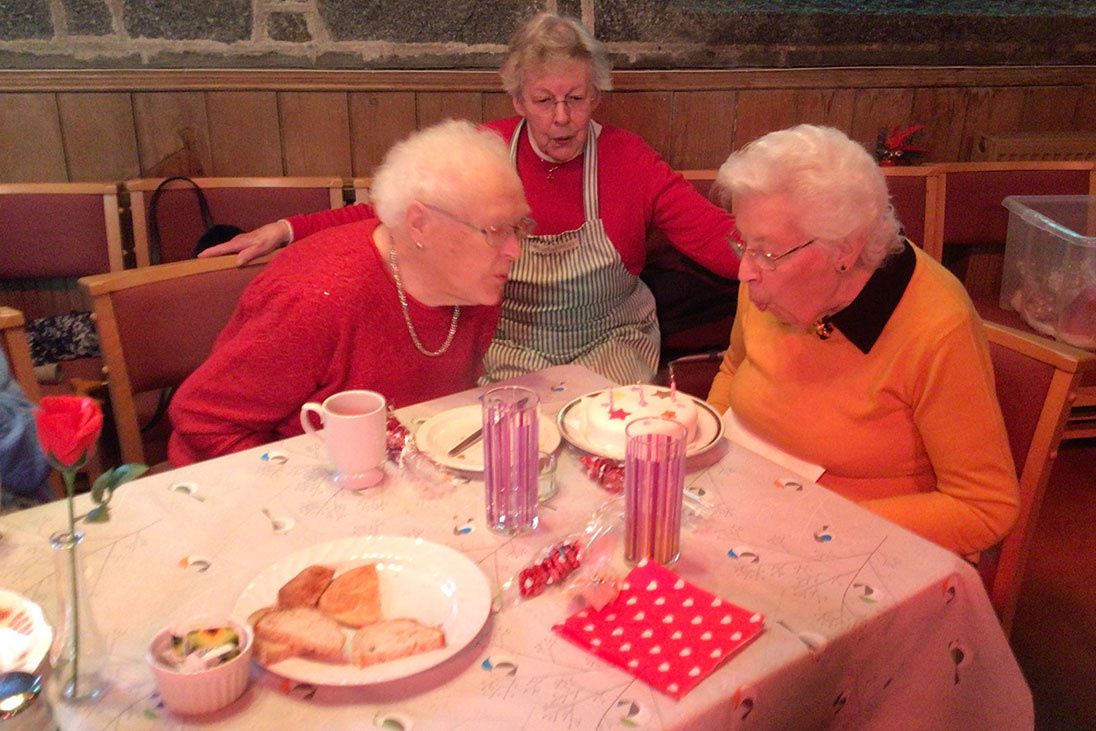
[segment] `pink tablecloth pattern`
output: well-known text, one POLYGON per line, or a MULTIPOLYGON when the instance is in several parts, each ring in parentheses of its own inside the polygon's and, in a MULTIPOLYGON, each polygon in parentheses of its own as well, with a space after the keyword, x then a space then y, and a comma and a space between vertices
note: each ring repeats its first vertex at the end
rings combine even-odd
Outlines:
MULTIPOLYGON (((55 717, 64 729, 148 729, 169 727, 358 729, 371 726, 435 729, 755 729, 1032 728, 1032 698, 974 571, 962 560, 750 452, 726 443, 688 462, 687 490, 709 505, 704 516, 686 518, 676 573, 694 586, 765 617, 766 630, 678 700, 551 631, 583 606, 553 586, 536 598, 501 605, 470 644, 443 664, 406 679, 370 686, 311 686, 253 668, 251 685, 241 698, 223 711, 203 720, 176 718, 161 706, 143 654, 154 631, 178 618, 232 609, 241 592, 265 567, 297 551, 338 538, 372 535, 417 536, 458 550, 478 564, 495 589, 530 563, 543 548, 579 531, 610 495, 588 477, 577 450, 564 444, 557 472, 559 492, 541 511, 541 525, 534 534, 503 538, 485 529, 482 479, 477 474, 447 475, 415 460, 389 465, 382 485, 356 494, 335 488, 318 441, 300 437, 127 483, 114 496, 109 523, 83 524, 91 599, 109 649, 110 690, 98 702, 85 706, 55 705, 55 717)), ((55 623, 56 603, 48 536, 66 522, 61 502, 0 518, 0 585, 38 602, 55 623)), ((608 384, 581 367, 567 366, 515 379, 537 390, 546 419, 580 395, 608 384)), ((422 420, 447 408, 477 403, 480 389, 403 409, 397 415, 412 431, 422 420)), ((82 495, 76 511, 89 507, 82 495)))

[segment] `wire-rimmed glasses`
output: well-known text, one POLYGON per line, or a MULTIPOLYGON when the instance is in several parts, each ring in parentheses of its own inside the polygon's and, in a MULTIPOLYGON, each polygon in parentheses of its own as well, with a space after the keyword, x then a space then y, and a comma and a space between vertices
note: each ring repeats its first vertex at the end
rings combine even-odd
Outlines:
POLYGON ((453 221, 482 234, 489 247, 498 249, 512 236, 521 244, 532 234, 536 224, 534 220, 528 216, 522 217, 517 223, 495 227, 494 226, 485 228, 458 217, 442 208, 423 202, 423 206, 448 218, 453 221))
POLYGON ((561 100, 548 95, 542 96, 538 95, 526 102, 537 112, 544 115, 554 114, 559 104, 563 104, 569 113, 584 113, 590 110, 594 98, 593 94, 568 94, 561 100))
POLYGON ((792 254, 816 242, 817 237, 780 254, 776 254, 748 248, 739 240, 740 235, 736 229, 724 239, 740 259, 744 259, 748 256, 759 270, 771 272, 777 269, 779 261, 792 254))

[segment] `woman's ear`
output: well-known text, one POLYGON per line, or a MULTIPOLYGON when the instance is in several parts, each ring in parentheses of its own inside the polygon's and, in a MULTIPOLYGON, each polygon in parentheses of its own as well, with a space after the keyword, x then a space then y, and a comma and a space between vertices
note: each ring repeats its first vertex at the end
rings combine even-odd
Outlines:
POLYGON ((837 270, 842 272, 847 271, 853 268, 859 260, 860 256, 865 244, 865 237, 862 235, 854 235, 845 238, 835 244, 833 248, 836 253, 834 260, 834 265, 837 270))
POLYGON ((405 212, 404 220, 405 228, 412 241, 421 241, 424 237, 428 214, 427 210, 423 204, 418 201, 412 201, 408 206, 405 212))

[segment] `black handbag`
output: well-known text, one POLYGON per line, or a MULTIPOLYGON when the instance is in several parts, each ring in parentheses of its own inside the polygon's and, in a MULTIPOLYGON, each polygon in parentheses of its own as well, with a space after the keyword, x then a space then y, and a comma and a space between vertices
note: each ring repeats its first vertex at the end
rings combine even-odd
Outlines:
POLYGON ((168 184, 174 181, 184 181, 191 186, 196 196, 205 231, 199 238, 193 249, 192 257, 196 257, 204 249, 225 242, 242 233, 243 229, 231 224, 214 224, 208 203, 203 192, 196 182, 186 176, 175 176, 164 179, 155 189, 150 199, 148 210, 150 257, 150 264, 159 264, 162 260, 160 230, 157 215, 158 200, 168 184))

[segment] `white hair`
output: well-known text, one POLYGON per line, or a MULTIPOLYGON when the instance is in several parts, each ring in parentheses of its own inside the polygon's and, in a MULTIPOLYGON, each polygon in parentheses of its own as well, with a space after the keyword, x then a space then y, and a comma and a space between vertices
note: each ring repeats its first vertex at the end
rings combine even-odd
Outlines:
POLYGON ((791 202, 791 214, 802 231, 818 238, 821 245, 862 237, 865 243, 859 258, 863 265, 874 271, 892 254, 903 250, 900 227, 891 204, 885 178, 875 161, 864 148, 837 129, 804 124, 764 135, 728 157, 717 173, 713 193, 725 208, 734 200, 756 196, 785 195, 791 202))
POLYGON ((509 150, 500 135, 490 130, 480 128, 468 121, 451 119, 416 132, 393 146, 375 172, 370 189, 370 196, 378 217, 388 228, 402 228, 406 211, 413 201, 444 207, 459 206, 470 193, 479 189, 486 176, 508 178, 517 189, 521 190, 521 182, 510 159, 509 150))
POLYGON ((559 60, 570 59, 584 62, 589 65, 592 84, 599 93, 612 89, 611 68, 605 46, 599 41, 576 19, 545 12, 537 15, 521 25, 511 37, 508 50, 500 69, 504 90, 514 97, 521 95, 526 69, 559 60))

